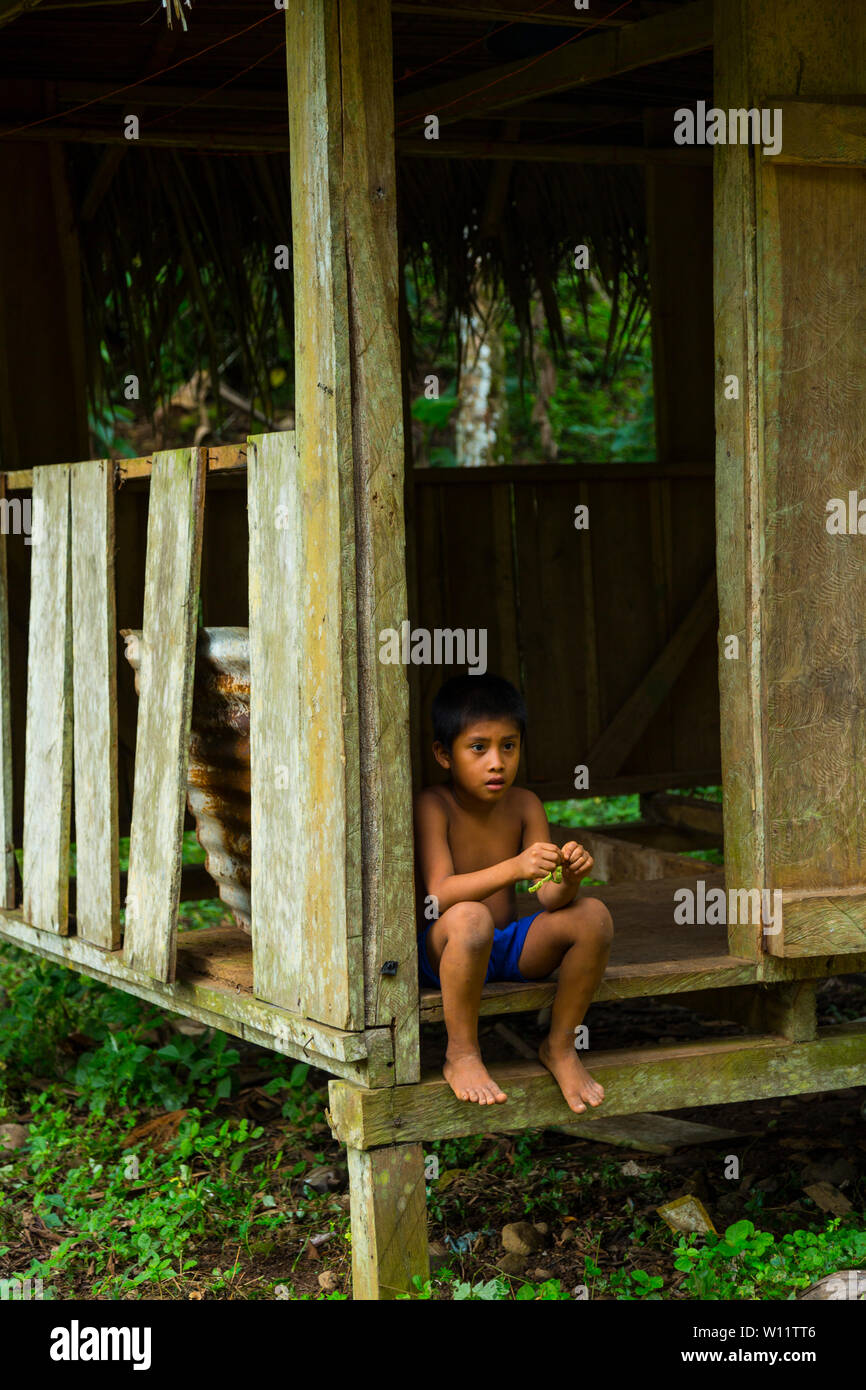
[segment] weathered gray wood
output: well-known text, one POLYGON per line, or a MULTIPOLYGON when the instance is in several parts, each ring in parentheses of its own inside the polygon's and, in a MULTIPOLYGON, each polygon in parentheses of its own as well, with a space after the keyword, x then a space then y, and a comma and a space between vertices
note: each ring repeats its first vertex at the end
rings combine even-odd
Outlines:
POLYGON ((184 449, 154 455, 149 508, 140 687, 124 948, 126 965, 162 982, 173 979, 189 745, 203 517, 205 456, 202 450, 184 449))
MULTIPOLYGON (((714 150, 714 264, 717 577, 719 602, 719 678, 727 885, 734 888, 762 887, 765 882, 765 844, 762 812, 765 753, 761 730, 760 649, 760 555, 757 346, 757 284, 752 163, 748 147, 729 143, 714 150), (739 639, 739 659, 725 657, 725 639, 730 635, 739 639), (727 399, 724 385, 733 376, 739 380, 739 399, 727 399)), ((714 8, 714 100, 724 109, 750 106, 749 58, 745 35, 747 5, 741 0, 714 8)), ((730 925, 728 933, 731 954, 758 958, 763 951, 760 924, 730 925)))
POLYGON ((348 1078, 364 1086, 388 1086, 393 1075, 393 1053, 390 1030, 383 1028, 351 1034, 317 1024, 247 996, 239 996, 233 987, 193 976, 163 984, 124 965, 122 952, 107 952, 73 936, 63 937, 50 932, 39 931, 23 923, 20 912, 0 912, 0 938, 159 1006, 310 1064, 332 1074, 348 1078))
MULTIPOLYGON (((649 1110, 675 1110, 699 1103, 707 1105, 861 1086, 866 1082, 866 1025, 859 1021, 820 1029, 814 1041, 793 1042, 775 1037, 722 1039, 588 1054, 588 1064, 607 1095, 595 1113, 603 1121, 611 1116, 649 1110)), ((593 1126, 593 1113, 577 1121, 552 1077, 540 1064, 524 1061, 489 1068, 509 1098, 502 1105, 478 1107, 459 1101, 441 1075, 432 1074, 417 1084, 369 1091, 344 1082, 331 1082, 329 1093, 329 1120, 334 1136, 352 1147, 365 1149, 397 1143, 560 1126, 593 1126)))
POLYGON ((69 559, 69 466, 61 464, 36 469, 33 484, 31 596, 29 625, 23 845, 23 917, 34 926, 64 934, 68 929, 68 897, 72 768, 71 617, 69 559))
POLYGON ((350 1147, 347 1151, 349 1174, 352 1241, 353 1295, 354 1300, 393 1300, 397 1295, 413 1290, 413 1277, 429 1277, 429 1253, 427 1237, 424 1154, 420 1143, 395 1145, 370 1151, 363 1151, 350 1147))
POLYGON ((408 613, 404 537, 404 450, 398 304, 398 279, 390 0, 368 0, 363 6, 340 4, 341 93, 352 388, 352 437, 355 472, 359 690, 366 1018, 368 1026, 388 1024, 394 1027, 396 1082, 416 1081, 419 1074, 418 982, 412 846, 412 790, 409 748, 409 693, 405 666, 380 662, 380 631, 399 628, 408 613), (397 961, 396 974, 381 975, 384 961, 397 961))
POLYGON ((777 155, 765 156, 771 164, 787 163, 863 167, 866 163, 866 109, 861 105, 830 102, 783 100, 776 102, 771 99, 765 104, 780 110, 783 135, 782 147, 777 155))
POLYGON ((307 907, 305 984, 308 1016, 352 1028, 363 1024, 364 1004, 361 869, 361 819, 355 534, 356 508, 353 455, 342 118, 340 112, 340 7, 321 0, 288 7, 286 17, 291 174, 295 329, 296 437, 304 510, 299 523, 301 573, 310 599, 300 610, 296 639, 302 650, 302 681, 309 708, 302 733, 307 747, 304 787, 311 793, 310 816, 304 827, 308 858, 296 885, 307 907), (326 863, 331 869, 326 888, 321 876, 326 863))
POLYGON ((109 459, 71 465, 72 630, 73 670, 76 878, 76 934, 108 950, 120 944, 119 899, 116 653, 118 639, 115 612, 114 558, 114 465, 109 459))
POLYGON ((325 504, 329 495, 336 511, 334 469, 325 469, 318 492, 314 481, 323 459, 308 454, 306 470, 297 451, 294 433, 259 436, 249 441, 251 765, 251 827, 254 988, 257 997, 338 1027, 363 1026, 360 898, 357 880, 357 835, 347 820, 358 774, 343 740, 344 717, 340 704, 342 658, 339 536, 330 525, 325 504))
MULTIPOLYGON (((0 907, 13 908, 15 904, 15 866, 13 840, 13 806, 10 669, 8 591, 6 556, 6 534, 0 530, 0 857, 0 907)), ((0 475, 0 503, 6 498, 5 479, 0 475)))
MULTIPOLYGON (((810 161, 796 164, 733 144, 717 148, 716 263, 718 498, 718 550, 721 632, 740 636, 740 659, 720 659, 728 887, 779 889, 786 895, 782 934, 763 937, 763 949, 773 952, 859 950, 858 903, 846 917, 839 891, 856 900, 866 884, 866 836, 863 823, 866 755, 862 652, 866 638, 866 579, 858 536, 828 531, 827 503, 862 488, 862 462, 857 444, 866 429, 865 399, 849 385, 863 376, 862 320, 866 307, 861 231, 866 221, 866 186, 857 167, 821 167, 815 160, 821 138, 835 162, 842 125, 818 121, 808 134, 810 161), (723 399, 724 376, 739 378, 740 399, 723 399)), ((852 101, 865 94, 862 57, 866 46, 866 12, 856 0, 844 0, 818 15, 808 4, 734 0, 716 9, 716 103, 721 107, 778 106, 787 96, 826 104, 841 91, 852 101)), ((761 948, 763 935, 751 925, 731 931, 731 949, 742 955, 761 948)), ((795 151, 809 118, 792 111, 795 151)))
POLYGON ((816 891, 803 894, 782 894, 781 931, 766 937, 767 949, 773 956, 796 957, 813 957, 850 952, 862 953, 866 948, 866 891, 852 886, 848 889, 829 892, 816 891))

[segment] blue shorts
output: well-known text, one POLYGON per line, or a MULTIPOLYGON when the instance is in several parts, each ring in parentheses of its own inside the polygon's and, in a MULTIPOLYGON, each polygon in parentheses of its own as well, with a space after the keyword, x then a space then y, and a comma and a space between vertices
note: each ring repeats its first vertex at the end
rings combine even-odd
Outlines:
MULTIPOLYGON (((495 932, 485 983, 510 981, 515 982, 525 982, 526 978, 519 972, 518 963, 529 928, 542 909, 516 920, 495 932)), ((431 967, 426 949, 426 938, 432 924, 431 922, 421 934, 418 941, 419 977, 421 985, 428 988, 441 989, 440 980, 431 967)))

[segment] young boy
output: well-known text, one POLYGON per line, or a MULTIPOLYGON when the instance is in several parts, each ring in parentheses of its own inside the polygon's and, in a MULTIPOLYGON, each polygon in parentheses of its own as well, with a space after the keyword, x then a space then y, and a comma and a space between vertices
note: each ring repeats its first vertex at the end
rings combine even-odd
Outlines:
POLYGON ((448 1038, 444 1075, 458 1099, 485 1104, 502 1103, 508 1098, 484 1067, 478 1043, 478 1017, 483 984, 490 981, 543 979, 559 968, 549 1034, 539 1049, 539 1058, 554 1076, 570 1108, 578 1113, 603 1101, 604 1091, 582 1064, 575 1048, 575 1032, 605 971, 612 935, 611 915, 598 899, 578 895, 581 880, 591 872, 593 860, 579 844, 553 845, 542 802, 529 791, 514 786, 527 718, 518 690, 500 676, 456 676, 444 683, 433 703, 434 756, 451 775, 448 785, 425 788, 415 800, 417 862, 422 892, 439 915, 424 923, 418 945, 421 985, 441 989, 448 1038), (520 880, 541 878, 561 864, 562 882, 548 881, 537 890, 538 909, 516 921, 515 884, 520 880))

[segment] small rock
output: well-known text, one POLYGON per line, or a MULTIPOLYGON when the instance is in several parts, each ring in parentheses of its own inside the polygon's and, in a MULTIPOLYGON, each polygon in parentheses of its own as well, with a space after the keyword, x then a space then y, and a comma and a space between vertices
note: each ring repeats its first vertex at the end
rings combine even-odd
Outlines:
POLYGON ((524 1222, 508 1223, 502 1230, 501 1236, 503 1249, 512 1254, 525 1257, 538 1251, 544 1247, 545 1241, 544 1237, 530 1222, 524 1222))
POLYGON ((543 1283, 553 1278, 553 1274, 551 1270, 545 1267, 538 1267, 528 1273, 528 1278, 537 1283, 543 1283))
POLYGON ((502 1256, 499 1263, 499 1269, 504 1273, 510 1275, 522 1275, 526 1266, 526 1257, 517 1254, 513 1252, 509 1252, 502 1256))
POLYGON ((326 1270, 319 1273, 317 1277, 317 1282, 322 1291, 328 1293, 336 1291, 339 1287, 339 1279, 333 1271, 326 1270))
POLYGON ((856 1179, 858 1175, 858 1170, 849 1160, 842 1156, 838 1156, 827 1161, 818 1161, 808 1164, 803 1174, 804 1183, 826 1183, 836 1187, 842 1184, 856 1179))
POLYGON ((333 1166, 325 1166, 321 1165, 312 1169, 303 1179, 304 1184, 322 1194, 345 1191, 347 1183, 347 1173, 333 1166))
POLYGON ((429 1257, 431 1273, 437 1272, 440 1269, 448 1265, 452 1257, 450 1253, 441 1241, 436 1240, 429 1243, 429 1257))
POLYGON ((692 1232, 698 1233, 715 1232, 715 1228, 711 1219, 702 1202, 695 1195, 685 1195, 655 1209, 672 1231, 685 1233, 692 1232))
POLYGON ((545 1237, 549 1236, 550 1228, 548 1223, 543 1221, 533 1222, 534 1229, 541 1235, 545 1237))
POLYGON ((29 1131, 28 1127, 14 1123, 0 1124, 0 1149, 13 1150, 22 1148, 28 1140, 29 1131))
POLYGON ((565 1244, 575 1239, 575 1232, 570 1226, 563 1229, 558 1239, 560 1245, 565 1244))

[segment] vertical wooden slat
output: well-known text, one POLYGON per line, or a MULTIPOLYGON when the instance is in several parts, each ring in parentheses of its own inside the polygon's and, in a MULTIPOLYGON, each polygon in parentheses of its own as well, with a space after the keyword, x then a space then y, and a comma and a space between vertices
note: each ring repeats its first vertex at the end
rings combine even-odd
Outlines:
POLYGON ((79 936, 108 950, 120 945, 119 905, 116 658, 117 638, 114 573, 114 466, 110 460, 94 460, 71 466, 71 545, 76 873, 76 929, 79 936))
MULTIPOLYGON (((15 871, 13 841, 13 807, 9 630, 8 593, 6 555, 6 534, 0 530, 0 855, 0 905, 7 908, 15 907, 15 871)), ((0 474, 0 503, 5 499, 5 478, 0 474)))
POLYGON ((51 465, 35 469, 32 493, 32 545, 30 618, 29 623, 23 850, 23 920, 36 927, 65 934, 68 929, 68 897, 70 832, 72 707, 69 548, 69 465, 51 465))
POLYGON ((160 981, 173 980, 189 745, 204 499, 205 451, 188 449, 155 454, 150 489, 141 668, 125 935, 125 963, 160 981))
POLYGON ((294 432, 252 438, 248 444, 251 820, 251 887, 254 988, 257 996, 298 1013, 304 1006, 305 937, 312 926, 304 896, 308 822, 314 821, 320 810, 307 783, 304 745, 308 704, 303 689, 304 654, 298 636, 307 591, 301 568, 303 504, 299 491, 297 453, 294 432))
POLYGON ((307 851, 296 887, 310 914, 305 944, 304 1011, 308 1017, 342 1027, 363 1028, 364 1012, 355 557, 355 517, 341 113, 339 7, 323 0, 288 7, 286 19, 290 139, 295 322, 296 430, 300 490, 304 496, 300 562, 306 600, 293 622, 293 639, 301 645, 303 694, 309 708, 303 732, 306 782, 313 799, 299 805, 307 851))
POLYGON ((251 823, 254 992, 258 997, 321 1022, 341 1027, 363 1026, 363 980, 357 955, 361 934, 360 914, 349 915, 346 878, 347 791, 354 769, 347 767, 341 737, 339 695, 342 652, 340 625, 332 620, 334 569, 339 582, 338 536, 332 535, 329 548, 318 525, 310 526, 312 490, 300 460, 293 432, 251 438, 248 445, 250 549, 251 823))

